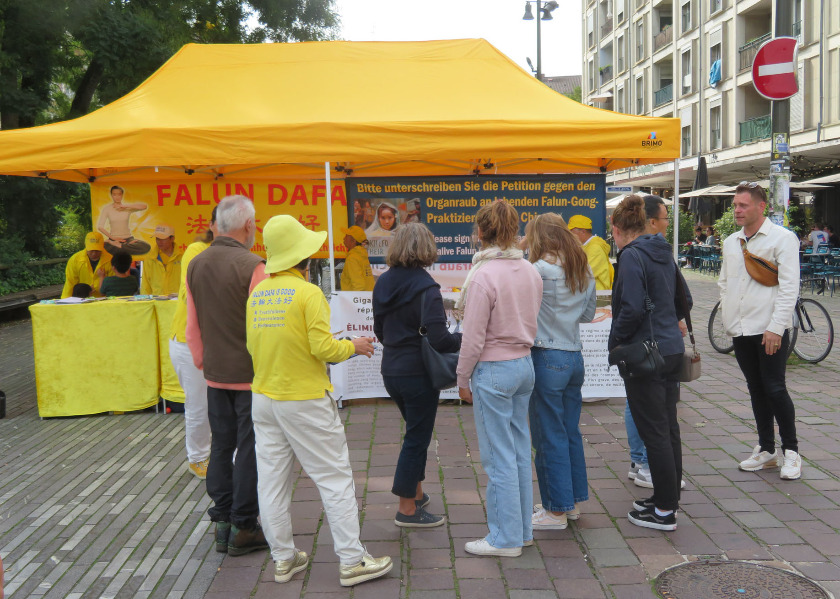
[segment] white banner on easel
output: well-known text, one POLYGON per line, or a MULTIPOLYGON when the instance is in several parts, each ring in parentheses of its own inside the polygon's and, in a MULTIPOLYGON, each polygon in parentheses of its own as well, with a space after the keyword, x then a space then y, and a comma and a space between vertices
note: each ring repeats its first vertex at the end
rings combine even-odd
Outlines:
MULTIPOLYGON (((611 324, 611 311, 609 307, 599 307, 596 312, 595 322, 581 326, 581 336, 586 375, 582 393, 586 399, 620 397, 626 397, 623 382, 615 368, 609 369, 607 359, 607 340, 611 324)), ((377 343, 373 358, 357 357, 330 367, 330 375, 335 391, 334 396, 336 400, 388 397, 380 371, 382 352, 382 345, 377 343)), ((339 337, 374 336, 373 329, 372 292, 337 292, 330 303, 331 313, 331 329, 339 337)), ((441 392, 441 398, 458 399, 457 388, 441 392)), ((457 300, 458 293, 442 292, 444 299, 457 300)), ((455 330, 455 321, 451 314, 447 312, 450 330, 455 330)))

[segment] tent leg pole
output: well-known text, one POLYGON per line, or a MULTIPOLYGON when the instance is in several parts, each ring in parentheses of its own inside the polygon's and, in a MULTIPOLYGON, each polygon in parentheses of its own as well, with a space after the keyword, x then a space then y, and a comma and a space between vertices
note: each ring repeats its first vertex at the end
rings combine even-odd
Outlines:
POLYGON ((328 246, 330 274, 330 297, 336 292, 335 266, 334 246, 333 231, 332 198, 330 161, 325 162, 325 175, 327 202, 328 230, 328 246))
POLYGON ((680 160, 678 157, 674 162, 674 192, 672 200, 673 222, 673 251, 674 259, 678 264, 679 256, 679 187, 680 181, 679 172, 680 160))

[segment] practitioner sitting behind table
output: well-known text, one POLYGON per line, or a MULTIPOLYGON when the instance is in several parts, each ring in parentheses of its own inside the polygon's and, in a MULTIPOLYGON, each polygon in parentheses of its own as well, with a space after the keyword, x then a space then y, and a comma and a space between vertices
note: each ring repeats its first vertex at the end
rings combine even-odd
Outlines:
POLYGON ((290 510, 295 472, 295 457, 318 488, 323 502, 333 540, 334 549, 340 560, 340 585, 349 587, 384 575, 392 569, 391 557, 371 557, 360 541, 359 513, 345 432, 335 404, 327 393, 333 389, 326 372, 326 362, 341 362, 356 354, 372 357, 373 338, 362 337, 351 340, 337 340, 332 337, 329 326, 329 307, 321 290, 306 281, 310 257, 319 250, 328 233, 310 231, 289 214, 271 217, 263 231, 267 260, 264 272, 271 277, 255 286, 248 300, 246 319, 247 348, 253 360, 252 415, 256 444, 259 507, 265 534, 275 563, 275 582, 288 582, 295 573, 306 569, 309 559, 306 553, 295 548, 290 510))
POLYGON ((596 290, 611 290, 614 278, 614 268, 609 259, 610 247, 606 241, 592 233, 592 222, 590 218, 580 215, 573 215, 568 222, 568 228, 575 235, 582 245, 596 282, 596 290))
POLYGON ((95 232, 88 232, 85 237, 85 248, 75 254, 68 260, 65 272, 65 284, 60 298, 66 298, 71 296, 76 285, 82 283, 89 285, 93 288, 93 296, 100 296, 98 289, 99 270, 106 276, 113 274, 111 266, 111 256, 105 251, 102 234, 95 232))
POLYGON ((132 257, 128 254, 119 254, 112 257, 111 264, 115 272, 114 276, 105 277, 104 272, 100 271, 99 277, 100 277, 99 291, 104 297, 121 296, 132 296, 138 293, 138 283, 136 278, 130 272, 132 261, 132 257))
POLYGON ((174 230, 170 225, 161 223, 155 227, 156 250, 150 256, 143 260, 143 278, 140 292, 145 295, 166 295, 178 293, 181 277, 181 264, 184 253, 175 246, 174 230))

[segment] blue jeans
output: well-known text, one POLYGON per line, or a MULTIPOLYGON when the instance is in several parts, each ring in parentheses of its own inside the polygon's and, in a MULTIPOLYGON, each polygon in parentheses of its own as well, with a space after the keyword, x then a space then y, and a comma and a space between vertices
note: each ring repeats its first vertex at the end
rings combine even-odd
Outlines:
POLYGON ((629 401, 626 401, 625 408, 625 424, 628 440, 631 461, 637 465, 648 466, 648 458, 646 449, 634 421, 630 410, 629 401))
POLYGON ((545 509, 556 512, 573 510, 576 503, 588 500, 588 489, 583 442, 579 427, 582 402, 581 388, 584 381, 584 365, 581 352, 536 348, 532 348, 531 352, 535 374, 535 382, 529 406, 530 427, 533 446, 536 452, 535 463, 542 504, 545 509))
POLYGON ((471 382, 474 404, 474 413, 482 465, 488 476, 486 503, 489 533, 485 539, 493 546, 499 548, 519 547, 533 538, 531 519, 533 508, 530 439, 528 427, 528 406, 535 379, 531 356, 512 360, 479 362, 473 372, 471 382))

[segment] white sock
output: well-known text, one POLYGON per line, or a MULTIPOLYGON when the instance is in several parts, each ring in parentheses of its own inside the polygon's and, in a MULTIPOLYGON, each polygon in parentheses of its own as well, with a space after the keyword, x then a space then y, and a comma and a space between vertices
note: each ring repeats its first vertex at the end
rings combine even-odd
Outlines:
POLYGON ((670 515, 673 514, 673 510, 668 510, 666 511, 655 508, 655 512, 657 516, 661 517, 665 517, 670 515))

